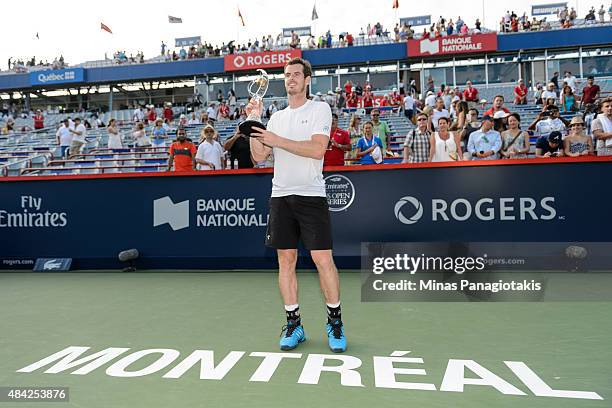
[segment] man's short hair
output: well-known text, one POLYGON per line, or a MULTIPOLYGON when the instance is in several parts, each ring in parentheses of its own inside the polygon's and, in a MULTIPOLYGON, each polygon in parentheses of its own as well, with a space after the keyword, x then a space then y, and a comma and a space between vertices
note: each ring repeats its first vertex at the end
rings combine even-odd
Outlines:
POLYGON ((548 105, 546 109, 549 111, 559 111, 559 107, 555 105, 548 105))
POLYGON ((501 98, 502 100, 506 100, 505 99, 503 95, 496 95, 494 98, 494 100, 498 98, 501 98))
POLYGON ((426 117, 424 118, 428 119, 428 115, 427 114, 423 112, 418 112, 420 113, 417 113, 416 117, 417 119, 421 117, 426 117))
POLYGON ((332 118, 334 119, 338 119, 338 115, 336 113, 332 113, 332 118))
POLYGON ((589 75, 587 78, 587 80, 594 80, 594 76, 593 75, 589 75))
POLYGON ((76 117, 75 116, 74 121, 81 121, 81 118, 80 117, 76 117))
POLYGON ((478 117, 479 113, 478 109, 474 108, 470 108, 469 110, 468 108, 468 112, 475 112, 477 117, 478 117))
POLYGON ((285 64, 285 67, 292 65, 302 65, 304 77, 312 77, 312 67, 310 63, 306 60, 302 58, 298 57, 294 57, 296 58, 293 58, 285 64))

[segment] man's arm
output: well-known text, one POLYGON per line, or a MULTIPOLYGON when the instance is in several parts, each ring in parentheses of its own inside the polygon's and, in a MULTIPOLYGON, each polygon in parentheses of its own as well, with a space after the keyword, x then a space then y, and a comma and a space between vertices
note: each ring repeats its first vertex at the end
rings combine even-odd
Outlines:
MULTIPOLYGON (((277 147, 299 156, 320 160, 324 157, 329 141, 329 136, 322 134, 316 134, 312 135, 311 140, 301 141, 295 141, 285 138, 267 130, 256 128, 252 135, 255 135, 259 142, 259 144, 264 144, 271 147, 277 147)), ((254 154, 254 157, 257 161, 258 157, 254 154)), ((252 146, 258 144, 253 142, 252 146)), ((266 156, 261 160, 265 160, 266 156)))
POLYGON ((255 162, 260 162, 266 160, 272 152, 272 148, 264 145, 261 141, 254 137, 250 137, 249 140, 252 157, 255 162))
POLYGON ((240 134, 238 129, 236 129, 235 134, 224 143, 223 147, 226 151, 230 151, 234 144, 238 138, 240 134))
POLYGON ((501 150, 502 144, 501 136, 499 134, 496 138, 496 139, 493 146, 492 145, 493 154, 497 153, 501 150))
POLYGON ((167 171, 171 171, 172 169, 174 157, 174 153, 172 152, 169 156, 168 160, 168 164, 167 171))
POLYGON ((537 123, 542 120, 542 112, 540 112, 536 117, 534 121, 529 125, 528 130, 535 130, 536 128, 537 123))

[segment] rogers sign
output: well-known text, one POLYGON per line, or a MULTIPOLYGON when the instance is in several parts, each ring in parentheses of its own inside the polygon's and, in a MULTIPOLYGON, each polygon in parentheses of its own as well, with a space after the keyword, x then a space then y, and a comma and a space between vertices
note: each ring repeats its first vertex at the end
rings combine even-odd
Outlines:
POLYGON ((427 38, 418 40, 408 40, 408 57, 435 55, 446 55, 472 53, 488 52, 497 50, 497 34, 493 33, 486 34, 464 35, 458 35, 442 37, 431 39, 427 38))
POLYGON ((297 49, 293 50, 276 51, 256 53, 238 54, 226 55, 224 58, 224 70, 227 71, 250 70, 255 70, 261 68, 271 68, 282 67, 290 60, 295 57, 301 57, 301 50, 297 49))

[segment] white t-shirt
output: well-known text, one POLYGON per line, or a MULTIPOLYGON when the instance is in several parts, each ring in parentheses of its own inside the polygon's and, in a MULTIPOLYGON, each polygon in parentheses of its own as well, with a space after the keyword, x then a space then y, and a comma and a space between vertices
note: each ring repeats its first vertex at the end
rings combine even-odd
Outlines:
POLYGON ((136 108, 133 112, 133 119, 136 121, 143 121, 144 117, 144 114, 142 110, 138 108, 136 108))
POLYGON ((217 118, 215 108, 211 106, 207 110, 207 114, 209 118, 209 119, 214 120, 217 118))
POLYGON ((559 131, 564 134, 566 127, 564 123, 558 118, 553 119, 549 118, 548 119, 542 120, 537 123, 535 129, 537 134, 541 136, 545 136, 549 135, 553 131, 559 131))
POLYGON ((434 95, 430 95, 426 97, 425 101, 425 105, 433 108, 435 105, 436 100, 436 96, 434 95))
POLYGON ((409 110, 414 110, 415 101, 413 97, 409 95, 407 95, 404 99, 403 101, 404 105, 404 109, 408 111, 409 110))
POLYGON ((442 117, 450 118, 450 115, 447 109, 443 109, 439 111, 435 109, 432 112, 432 124, 434 128, 434 129, 438 129, 438 120, 441 116, 442 117))
POLYGON ((86 131, 87 133, 86 129, 85 124, 81 123, 73 129, 77 132, 81 132, 81 135, 73 134, 73 141, 78 141, 84 143, 85 143, 86 131))
POLYGON ((60 146, 70 146, 73 138, 72 134, 67 127, 63 126, 62 126, 57 130, 56 135, 59 137, 60 141, 60 146))
MULTIPOLYGON (((325 185, 322 173, 323 161, 296 155, 280 148, 273 148, 274 158, 274 176, 272 182, 272 197, 279 197, 293 195, 326 197, 325 185)), ((330 107, 327 103, 308 100, 305 104, 295 109, 288 107, 275 113, 271 118, 267 126, 268 130, 282 137, 296 141, 302 141, 311 140, 314 134, 330 135, 332 117, 330 107)))
MULTIPOLYGON (((212 144, 205 140, 198 146, 196 157, 196 159, 204 160, 211 163, 215 165, 215 170, 220 170, 222 165, 221 161, 223 156, 223 148, 217 141, 213 140, 212 144)), ((212 170, 209 166, 205 165, 198 164, 197 167, 198 170, 212 170)))
POLYGON ((574 93, 576 90, 576 83, 577 79, 576 77, 572 75, 572 76, 563 78, 565 79, 562 80, 568 84, 574 93))
POLYGON ((557 96, 555 92, 554 91, 550 91, 546 90, 542 93, 542 99, 544 103, 545 103, 548 98, 553 98, 555 101, 557 98, 557 96))

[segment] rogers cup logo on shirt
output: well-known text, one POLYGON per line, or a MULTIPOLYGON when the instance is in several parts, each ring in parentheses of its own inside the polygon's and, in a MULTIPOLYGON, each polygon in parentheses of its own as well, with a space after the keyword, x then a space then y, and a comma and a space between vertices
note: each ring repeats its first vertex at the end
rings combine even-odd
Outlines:
POLYGON ((297 57, 301 57, 301 50, 299 49, 291 50, 275 51, 234 55, 226 55, 224 58, 224 71, 253 70, 260 68, 272 68, 283 67, 290 59, 297 57))

